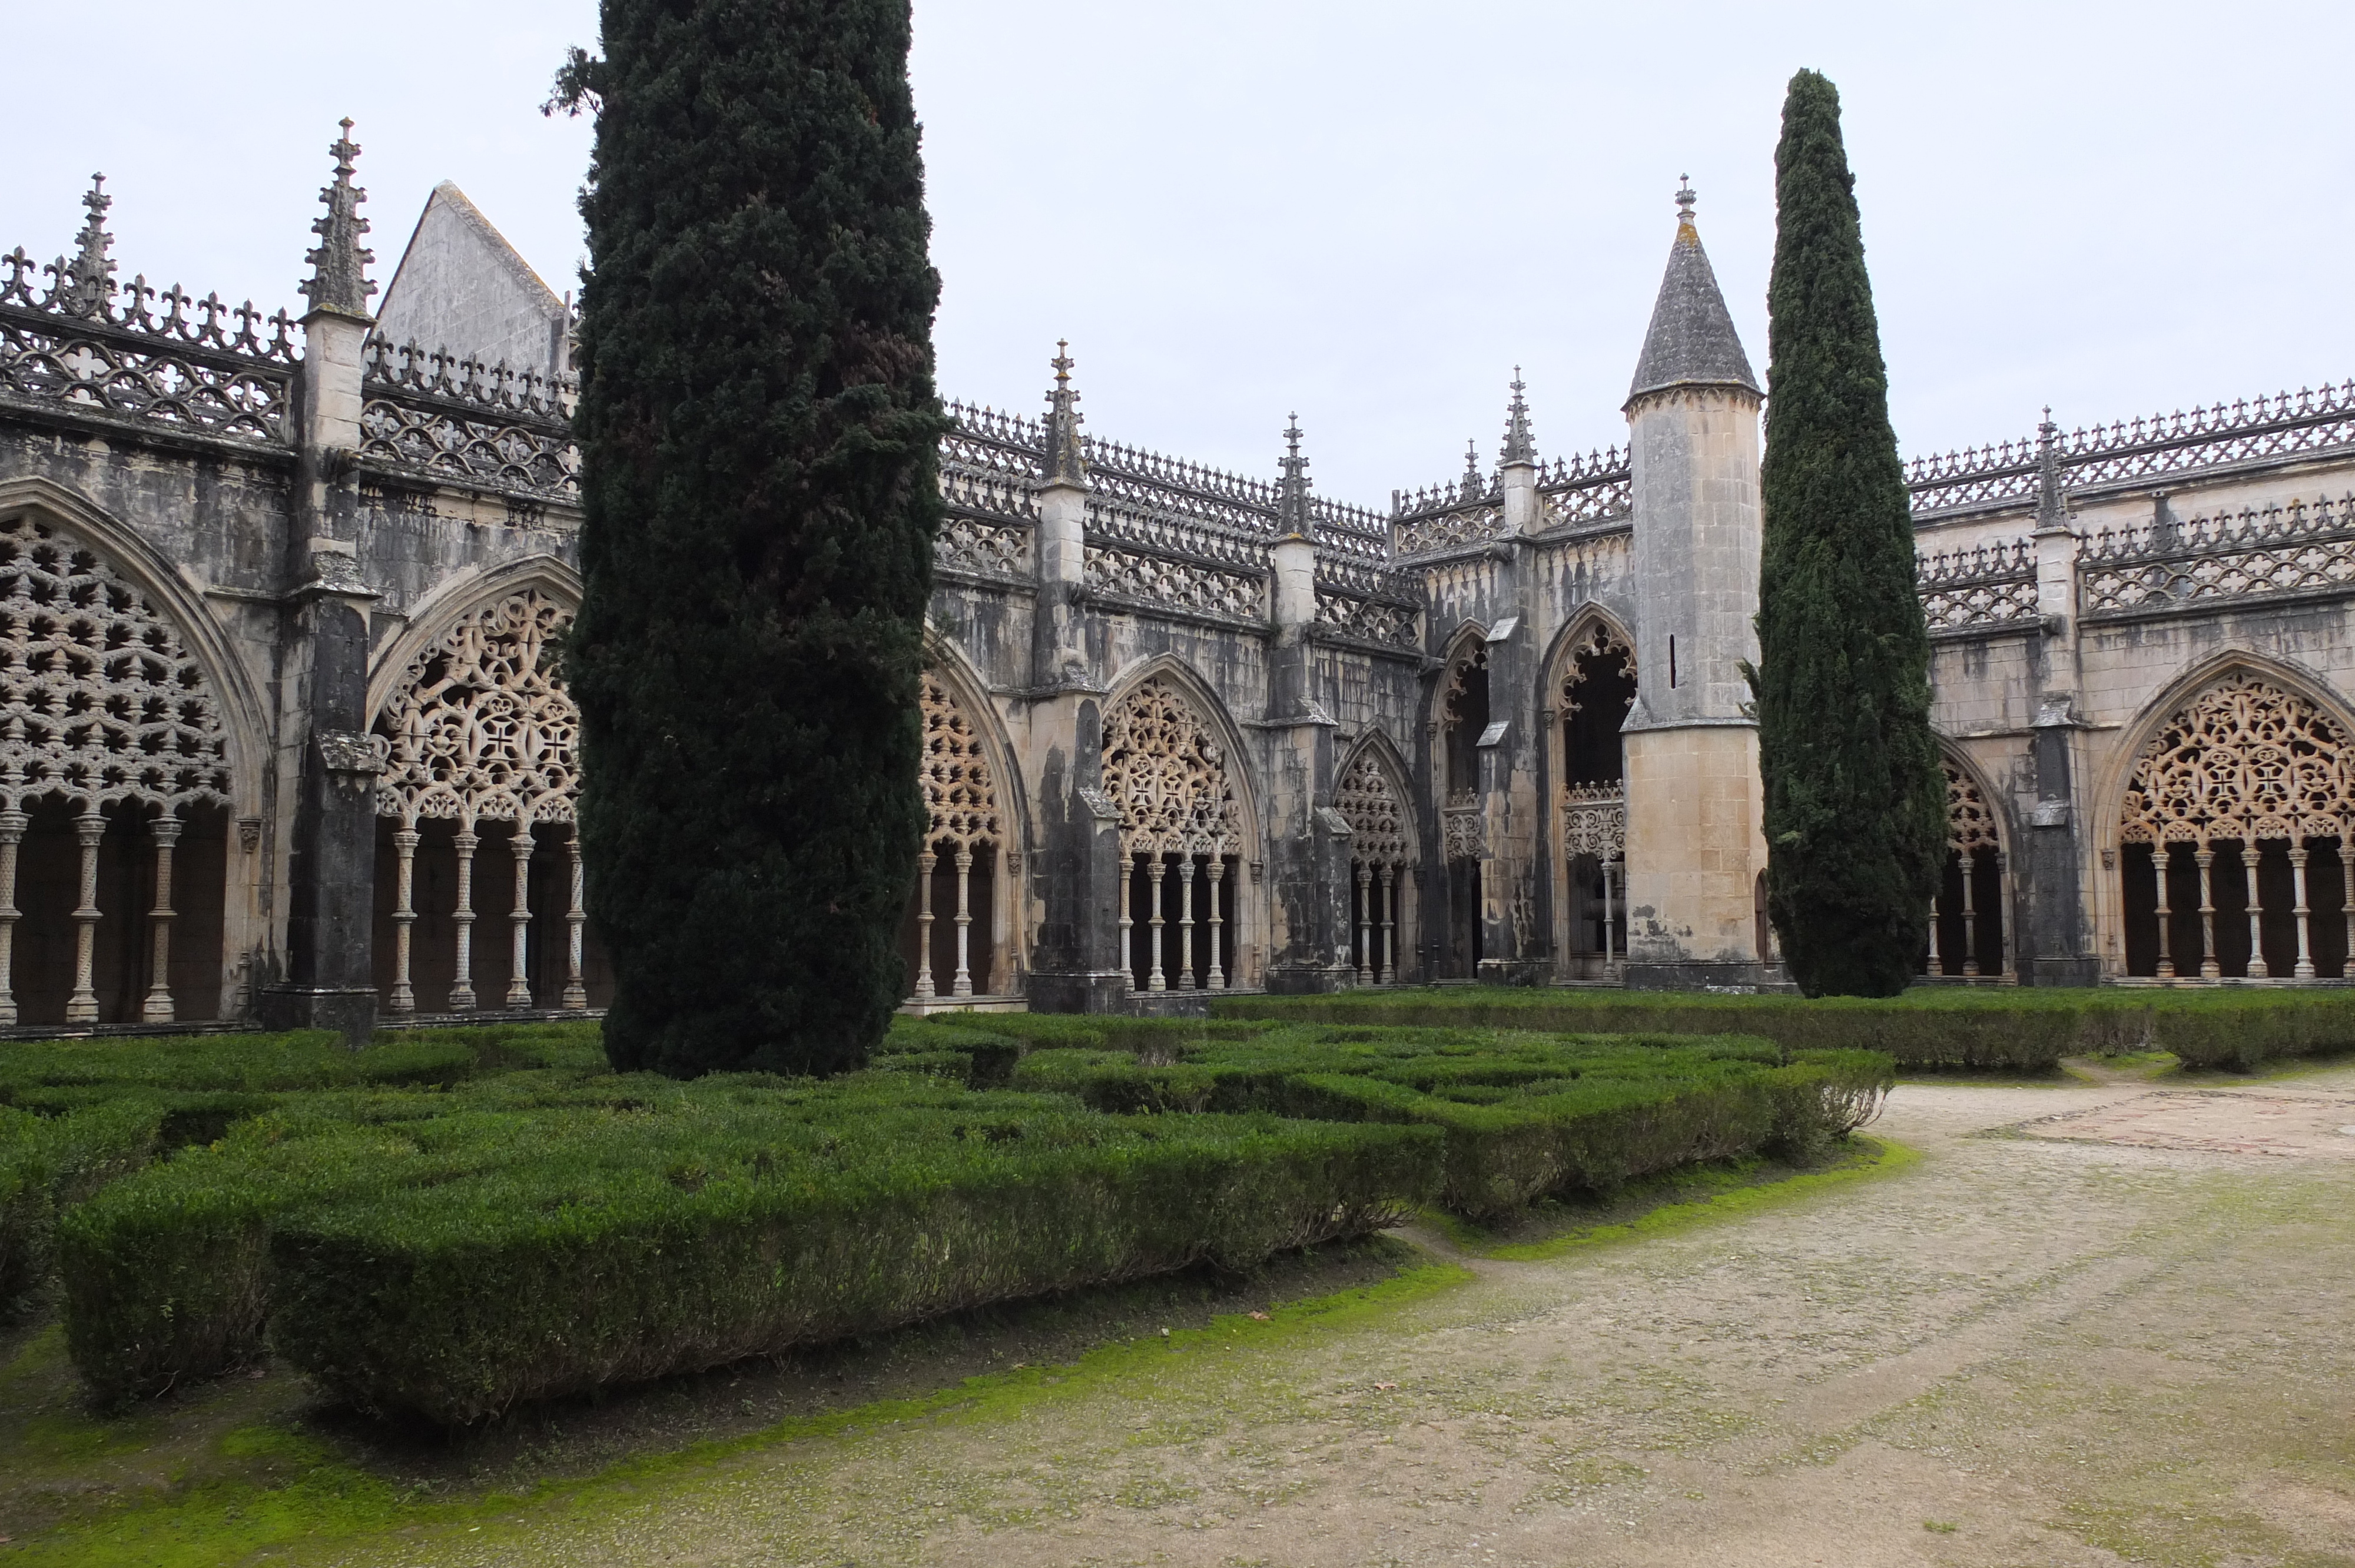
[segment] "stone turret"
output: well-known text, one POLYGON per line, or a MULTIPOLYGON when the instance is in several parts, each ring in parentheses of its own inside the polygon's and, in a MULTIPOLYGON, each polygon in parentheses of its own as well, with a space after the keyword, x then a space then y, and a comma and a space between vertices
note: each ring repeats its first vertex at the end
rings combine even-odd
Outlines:
POLYGON ((1638 695, 1625 724, 1630 985, 1759 984, 1768 955, 1760 884, 1765 863, 1756 729, 1742 665, 1755 659, 1761 539, 1759 418, 1764 398, 1700 240, 1689 187, 1678 190, 1679 222, 1627 402, 1632 466, 1638 695))

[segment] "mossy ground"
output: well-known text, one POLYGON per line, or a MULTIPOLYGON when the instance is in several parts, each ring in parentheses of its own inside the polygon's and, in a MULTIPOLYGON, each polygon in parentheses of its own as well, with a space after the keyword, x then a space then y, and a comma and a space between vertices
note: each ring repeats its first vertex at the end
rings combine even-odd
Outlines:
MULTIPOLYGON (((538 1414, 463 1441, 375 1432, 316 1410, 283 1373, 220 1382, 112 1421, 80 1407, 51 1329, 20 1330, 0 1349, 0 1528, 18 1538, 5 1563, 1736 1563, 2355 1565, 2355 1343, 2340 1323, 2355 1254, 2355 1171, 2335 1164, 1971 1136, 2142 1089, 2053 1080, 2030 1087, 1961 1082, 1901 1087, 1874 1133, 1918 1153, 1782 1179, 1762 1167, 1704 1171, 1502 1235, 1432 1236, 1433 1256, 1393 1243, 1294 1260, 1249 1281, 1191 1277, 934 1325, 773 1367, 741 1368, 538 1414)), ((2354 1094, 2355 1071, 2307 1078, 2354 1094)))

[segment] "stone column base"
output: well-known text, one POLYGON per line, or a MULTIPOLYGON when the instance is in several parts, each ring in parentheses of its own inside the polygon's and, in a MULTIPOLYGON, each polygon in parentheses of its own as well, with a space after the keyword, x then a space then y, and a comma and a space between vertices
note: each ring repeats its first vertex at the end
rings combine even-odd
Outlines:
POLYGON ((1305 965, 1287 966, 1271 964, 1265 971, 1265 988, 1269 994, 1323 994, 1354 987, 1356 973, 1354 968, 1305 965))
POLYGON ((1542 959, 1482 959, 1476 966, 1477 982, 1487 985, 1536 987, 1550 984, 1552 979, 1552 966, 1550 960, 1542 959))
POLYGON ((255 1017, 264 1029, 274 1031, 306 1030, 334 1030, 341 1034, 346 1046, 356 1050, 368 1044, 374 1030, 378 997, 374 988, 311 987, 282 983, 262 986, 255 999, 255 1017))
POLYGON ((2020 960, 2019 982, 2023 985, 2049 987, 2092 987, 2101 984, 2100 960, 2096 956, 2070 958, 2033 958, 2020 960))
POLYGON ((1031 1012, 1044 1013, 1118 1013, 1125 1011, 1132 980, 1125 970, 1052 972, 1033 969, 1026 980, 1025 993, 1031 1012))

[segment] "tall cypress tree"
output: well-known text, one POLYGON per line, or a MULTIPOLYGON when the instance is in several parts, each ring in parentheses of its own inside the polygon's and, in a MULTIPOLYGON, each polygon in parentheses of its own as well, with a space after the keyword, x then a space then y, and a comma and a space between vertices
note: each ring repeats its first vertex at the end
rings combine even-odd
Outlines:
POLYGON ((920 637, 939 510, 935 442, 945 426, 934 387, 931 326, 937 298, 908 68, 910 0, 602 0, 602 58, 576 56, 559 79, 559 101, 596 106, 594 160, 581 202, 590 238, 580 335, 584 602, 567 645, 566 673, 583 716, 581 827, 591 916, 613 956, 617 984, 604 1034, 613 1065, 687 1075, 724 1068, 824 1073, 858 1066, 883 1032, 904 983, 896 932, 926 819, 918 784, 920 637))
POLYGON ((1776 157, 1778 231, 1770 287, 1770 387, 1762 480, 1764 533, 1756 697, 1764 786, 1770 910, 1791 975, 1807 994, 1893 995, 1910 982, 1942 866, 1945 833, 1943 780, 1929 718, 1928 639, 1918 598, 1907 488, 1887 409, 1887 381, 1833 83, 1805 69, 1790 81, 1776 157))

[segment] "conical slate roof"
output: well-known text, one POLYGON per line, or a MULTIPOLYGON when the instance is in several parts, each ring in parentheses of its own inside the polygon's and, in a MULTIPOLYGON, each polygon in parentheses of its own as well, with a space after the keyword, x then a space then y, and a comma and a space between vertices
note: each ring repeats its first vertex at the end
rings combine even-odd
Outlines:
POLYGON ((1734 328, 1691 217, 1691 191, 1679 191, 1680 220, 1628 398, 1680 386, 1737 386, 1763 395, 1734 328))

